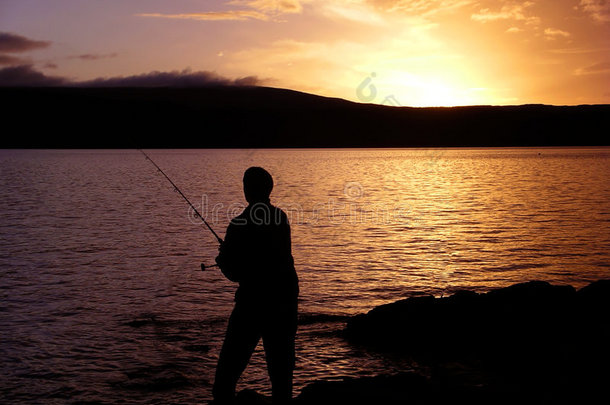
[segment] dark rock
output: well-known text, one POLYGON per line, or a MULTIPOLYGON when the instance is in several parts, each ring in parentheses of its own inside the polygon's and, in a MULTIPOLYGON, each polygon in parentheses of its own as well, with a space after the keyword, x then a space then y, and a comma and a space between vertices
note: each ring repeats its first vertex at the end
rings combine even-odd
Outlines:
POLYGON ((368 313, 356 316, 347 322, 345 336, 349 339, 362 343, 382 346, 390 350, 405 351, 438 350, 455 352, 457 350, 479 349, 490 345, 496 346, 501 343, 514 343, 524 337, 531 342, 536 336, 547 337, 552 333, 559 333, 570 325, 562 319, 573 314, 576 291, 572 286, 554 286, 545 282, 533 281, 491 291, 485 294, 463 291, 446 298, 423 297, 411 298, 375 308, 368 313))
POLYGON ((429 383, 425 377, 412 373, 402 373, 395 375, 384 375, 372 377, 348 378, 338 381, 317 381, 305 387, 295 401, 296 404, 384 404, 388 405, 397 404, 424 404, 430 393, 429 383))
POLYGON ((572 301, 575 297, 576 290, 571 286, 555 286, 543 281, 532 281, 530 282, 517 284, 507 287, 490 291, 483 295, 486 305, 490 305, 497 310, 502 310, 507 313, 523 311, 529 313, 533 310, 547 309, 551 308, 556 311, 574 303, 572 301), (556 308, 558 304, 561 308, 556 308))
POLYGON ((318 381, 308 385, 294 401, 295 405, 334 404, 381 404, 385 405, 402 404, 437 405, 451 403, 475 405, 500 404, 541 404, 540 397, 530 393, 528 398, 524 396, 525 392, 516 390, 511 385, 483 374, 475 367, 457 363, 447 363, 436 366, 432 375, 425 376, 412 372, 356 378, 347 378, 337 381, 318 381))
POLYGON ((578 291, 570 286, 560 286, 541 281, 522 283, 480 294, 463 290, 444 298, 411 298, 378 307, 365 314, 355 316, 348 321, 344 333, 346 339, 392 355, 406 355, 432 367, 432 396, 440 402, 447 402, 462 398, 469 403, 560 403, 587 402, 596 395, 610 378, 607 365, 610 361, 610 318, 607 313, 610 300, 610 280, 600 280, 578 291), (471 380, 461 380, 454 374, 447 380, 447 364, 469 365, 471 380))
POLYGON ((598 309, 607 311, 610 303, 610 280, 598 280, 584 287, 577 292, 577 296, 580 303, 589 307, 588 310, 594 310, 598 309))

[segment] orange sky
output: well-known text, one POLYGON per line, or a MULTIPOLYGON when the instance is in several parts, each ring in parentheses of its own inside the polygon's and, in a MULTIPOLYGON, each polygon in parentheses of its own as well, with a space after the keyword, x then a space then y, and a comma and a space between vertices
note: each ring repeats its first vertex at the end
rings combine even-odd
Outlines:
POLYGON ((49 46, 0 55, 2 64, 28 63, 43 73, 78 80, 177 70, 210 71, 231 78, 255 75, 269 86, 287 88, 356 101, 416 106, 491 104, 497 105, 535 103, 558 104, 610 103, 610 2, 603 0, 472 1, 468 0, 234 0, 215 1, 183 0, 82 1, 71 0, 0 0, 0 32, 11 33, 39 41, 48 41, 49 46))

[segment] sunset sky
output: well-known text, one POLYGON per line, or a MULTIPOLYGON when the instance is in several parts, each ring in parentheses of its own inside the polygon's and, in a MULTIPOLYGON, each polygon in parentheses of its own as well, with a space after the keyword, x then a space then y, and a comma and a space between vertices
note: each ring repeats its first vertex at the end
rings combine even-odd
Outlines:
POLYGON ((18 67, 46 75, 76 81, 146 74, 157 71, 181 74, 203 71, 231 79, 255 76, 257 84, 286 88, 356 101, 414 106, 493 104, 497 105, 539 103, 564 105, 610 103, 610 0, 534 0, 530 1, 482 0, 281 0, 0 0, 0 70, 18 67))

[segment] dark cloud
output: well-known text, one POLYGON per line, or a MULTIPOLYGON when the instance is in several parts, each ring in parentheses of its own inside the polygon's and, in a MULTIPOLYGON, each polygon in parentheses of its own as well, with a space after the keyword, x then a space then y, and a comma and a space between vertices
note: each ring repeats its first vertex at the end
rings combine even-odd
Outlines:
POLYGON ((236 79, 233 81, 233 85, 240 86, 255 86, 262 85, 263 81, 256 76, 247 76, 242 78, 236 79))
POLYGON ((16 53, 20 52, 24 52, 36 49, 46 48, 52 43, 47 41, 42 41, 32 40, 28 38, 15 34, 4 32, 0 32, 0 52, 16 53))
MULTIPOLYGON (((172 87, 176 88, 218 86, 254 86, 261 85, 262 81, 254 75, 236 79, 230 79, 211 72, 202 71, 194 72, 189 70, 166 72, 153 72, 145 74, 121 77, 99 78, 94 80, 77 82, 56 76, 49 76, 34 69, 32 65, 22 65, 18 66, 11 66, 0 69, 0 87, 37 86, 60 86, 83 87, 172 87)), ((54 67, 46 65, 47 69, 54 67)))
POLYGON ((25 63, 23 59, 19 58, 9 55, 0 54, 0 65, 14 65, 23 64, 25 63))
POLYGON ((193 72, 189 70, 182 71, 162 72, 157 71, 149 73, 124 77, 100 78, 94 80, 76 83, 77 86, 92 87, 200 87, 220 85, 237 86, 253 86, 261 84, 261 80, 254 76, 250 76, 237 79, 229 79, 212 72, 203 71, 193 72))
POLYGON ((21 65, 19 66, 11 66, 0 69, 0 87, 19 87, 23 86, 27 87, 50 86, 58 86, 66 84, 67 80, 61 77, 49 76, 36 70, 30 65, 21 65))
MULTIPOLYGON (((17 34, 5 32, 0 32, 0 66, 6 66, 0 70, 0 87, 35 86, 62 86, 85 87, 187 87, 224 86, 255 86, 261 84, 261 80, 254 76, 250 76, 236 79, 230 79, 212 72, 202 71, 193 72, 189 69, 181 71, 161 72, 157 71, 138 75, 104 78, 99 78, 92 80, 79 82, 56 76, 49 76, 35 69, 31 63, 26 60, 8 54, 28 51, 48 47, 51 43, 47 41, 36 41, 17 34)), ((100 59, 117 57, 118 53, 102 54, 92 54, 88 53, 70 56, 69 59, 79 59, 85 61, 95 61, 100 59)), ((54 69, 58 67, 53 63, 47 63, 42 68, 49 69, 54 69)))
POLYGON ((113 58, 119 55, 116 53, 112 53, 110 54, 87 54, 75 55, 68 58, 73 59, 78 59, 86 61, 93 61, 101 59, 109 58, 113 58))

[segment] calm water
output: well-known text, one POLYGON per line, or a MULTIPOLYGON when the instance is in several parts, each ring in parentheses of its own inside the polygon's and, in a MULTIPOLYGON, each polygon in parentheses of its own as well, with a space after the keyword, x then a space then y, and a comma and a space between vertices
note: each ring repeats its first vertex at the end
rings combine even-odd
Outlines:
MULTIPOLYGON (((344 343, 335 333, 343 326, 342 316, 364 312, 380 304, 422 293, 442 295, 464 287, 480 291, 534 279, 580 287, 596 279, 610 277, 610 149, 543 149, 423 150, 156 150, 149 153, 200 209, 222 237, 229 219, 242 209, 241 176, 249 165, 264 165, 277 181, 271 200, 286 210, 292 221, 293 251, 301 282, 301 325, 299 330, 295 394, 311 380, 378 373, 413 366, 378 356, 344 343)), ((53 403, 200 403, 210 397, 214 368, 236 287, 214 270, 200 272, 199 263, 213 263, 217 246, 211 234, 192 218, 185 202, 138 152, 126 150, 98 151, 4 151, 0 151, 0 355, 0 397, 4 402, 53 403)), ((263 355, 259 347, 240 385, 268 392, 263 355)))

